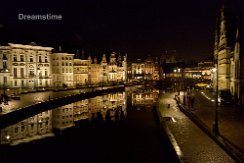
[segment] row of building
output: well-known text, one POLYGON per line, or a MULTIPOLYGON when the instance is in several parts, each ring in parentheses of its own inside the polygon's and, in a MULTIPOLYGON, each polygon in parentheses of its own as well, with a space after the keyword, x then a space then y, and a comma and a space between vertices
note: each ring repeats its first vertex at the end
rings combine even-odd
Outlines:
MULTIPOLYGON (((113 52, 107 57, 104 53, 100 62, 96 57, 92 58, 89 54, 87 58, 83 50, 81 55, 64 53, 60 49, 58 53, 54 52, 52 47, 46 47, 38 46, 34 43, 27 45, 9 43, 7 46, 0 46, 0 88, 22 88, 73 87, 81 86, 89 84, 102 84, 123 82, 134 83, 148 81, 168 80, 182 82, 186 79, 193 79, 197 81, 207 81, 212 82, 215 89, 218 85, 218 90, 229 90, 235 99, 240 104, 244 104, 244 67, 243 40, 244 18, 243 14, 232 11, 227 8, 222 7, 220 14, 217 18, 217 25, 215 34, 214 59, 206 62, 201 62, 197 65, 193 66, 187 66, 183 63, 177 62, 174 55, 175 51, 168 52, 159 58, 153 59, 149 56, 143 61, 140 59, 133 63, 128 63, 126 53, 123 57, 113 52)), ((181 88, 185 88, 184 84, 181 88)))
POLYGON ((78 54, 73 54, 61 52, 53 52, 53 47, 49 47, 37 46, 34 42, 27 45, 9 43, 8 46, 0 46, 0 75, 1 87, 16 88, 39 88, 58 87, 56 88, 65 87, 73 87, 82 85, 93 84, 120 82, 126 82, 127 63, 126 56, 122 56, 118 55, 114 52, 111 53, 109 59, 104 53, 101 60, 99 63, 96 57, 92 58, 90 55, 86 58, 83 50, 81 56, 78 54))
POLYGON ((33 42, 27 45, 10 43, 6 46, 0 46, 0 83, 1 88, 24 88, 28 89, 45 88, 81 87, 85 85, 95 84, 121 83, 146 80, 160 80, 159 65, 157 61, 148 56, 145 61, 138 60, 136 63, 128 63, 127 58, 127 53, 123 56, 114 52, 109 55, 103 54, 99 62, 95 55, 92 59, 91 55, 86 56, 84 50, 80 53, 73 54, 61 52, 60 48, 58 53, 51 47, 38 46, 33 42))

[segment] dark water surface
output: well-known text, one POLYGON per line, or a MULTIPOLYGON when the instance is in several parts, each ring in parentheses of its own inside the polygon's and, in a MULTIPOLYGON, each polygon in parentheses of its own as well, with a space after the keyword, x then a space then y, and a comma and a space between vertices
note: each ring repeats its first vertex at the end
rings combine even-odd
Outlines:
POLYGON ((141 90, 127 89, 126 92, 122 92, 100 96, 90 99, 80 101, 38 114, 14 125, 9 126, 1 130, 0 163, 29 162, 120 162, 146 162, 150 163, 161 162, 171 162, 175 159, 173 159, 166 141, 160 134, 159 125, 157 121, 156 109, 155 104, 156 104, 159 91, 154 89, 141 90))

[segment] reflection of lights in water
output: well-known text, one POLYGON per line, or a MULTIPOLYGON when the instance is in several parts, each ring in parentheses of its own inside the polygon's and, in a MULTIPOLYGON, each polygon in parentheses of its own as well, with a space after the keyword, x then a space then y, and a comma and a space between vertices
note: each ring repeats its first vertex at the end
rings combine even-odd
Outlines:
POLYGON ((212 99, 209 97, 203 92, 201 92, 202 95, 209 100, 211 100, 213 102, 216 100, 212 99))

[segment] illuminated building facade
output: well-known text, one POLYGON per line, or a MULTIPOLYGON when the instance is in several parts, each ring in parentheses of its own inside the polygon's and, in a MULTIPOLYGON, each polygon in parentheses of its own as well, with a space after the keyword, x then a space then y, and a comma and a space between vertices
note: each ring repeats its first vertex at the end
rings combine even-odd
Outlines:
POLYGON ((217 65, 218 83, 215 82, 215 85, 219 84, 218 85, 219 90, 229 90, 234 97, 235 101, 240 105, 244 105, 244 52, 243 46, 244 30, 244 19, 243 15, 228 10, 228 6, 222 6, 220 15, 219 17, 215 35, 215 41, 214 56, 217 61, 218 67, 217 65))
POLYGON ((52 66, 53 72, 52 76, 53 80, 53 87, 72 87, 74 86, 73 73, 74 55, 75 54, 63 53, 53 53, 51 57, 52 59, 52 66))
POLYGON ((13 88, 30 88, 34 89, 52 86, 52 76, 50 55, 53 48, 49 47, 38 46, 33 42, 28 45, 17 44, 9 43, 8 46, 1 46, 1 69, 6 69, 10 73, 4 76, 7 76, 7 78, 5 81, 8 87, 13 88))
POLYGON ((4 90, 7 88, 17 88, 21 90, 26 89, 36 90, 40 88, 63 88, 84 86, 90 84, 96 85, 97 84, 105 84, 123 82, 127 82, 127 56, 118 55, 114 52, 112 52, 109 58, 109 63, 104 53, 100 63, 96 57, 92 58, 90 55, 86 60, 84 51, 82 51, 81 57, 75 57, 75 54, 61 52, 61 46, 58 52, 52 53, 53 48, 39 46, 32 42, 27 45, 9 43, 8 46, 0 46, 0 87, 4 90))
POLYGON ((0 83, 0 88, 6 89, 5 88, 10 85, 10 64, 11 64, 10 60, 9 56, 10 58, 10 47, 8 46, 0 46, 0 81, 1 85, 0 83))
POLYGON ((133 82, 151 81, 158 81, 160 79, 159 75, 159 65, 156 58, 155 62, 149 55, 145 60, 144 63, 141 59, 137 59, 137 62, 131 64, 131 72, 129 73, 131 77, 133 82))
POLYGON ((88 84, 88 70, 89 62, 86 58, 85 60, 84 51, 83 49, 81 59, 77 58, 79 59, 75 58, 74 61, 73 69, 74 75, 74 85, 77 87, 82 87, 84 85, 88 84))

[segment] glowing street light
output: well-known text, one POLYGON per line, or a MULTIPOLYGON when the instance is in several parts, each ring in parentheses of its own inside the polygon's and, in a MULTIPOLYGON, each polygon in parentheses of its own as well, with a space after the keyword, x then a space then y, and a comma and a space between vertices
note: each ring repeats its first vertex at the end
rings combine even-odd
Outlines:
POLYGON ((211 69, 213 70, 213 71, 216 75, 216 87, 215 102, 215 118, 213 124, 212 129, 215 135, 219 135, 218 119, 218 57, 217 55, 215 59, 216 61, 216 68, 211 69))

